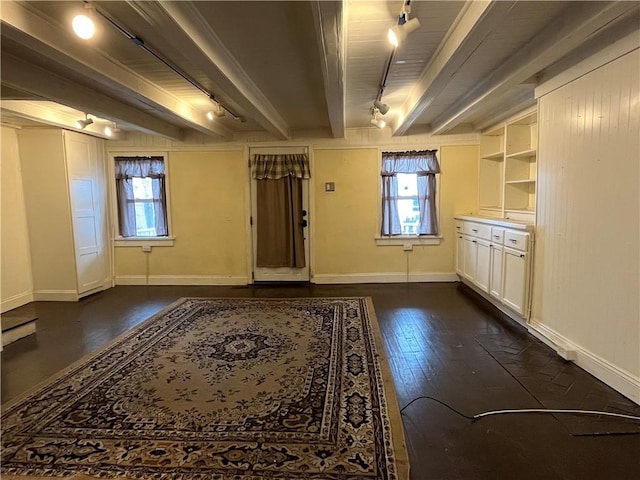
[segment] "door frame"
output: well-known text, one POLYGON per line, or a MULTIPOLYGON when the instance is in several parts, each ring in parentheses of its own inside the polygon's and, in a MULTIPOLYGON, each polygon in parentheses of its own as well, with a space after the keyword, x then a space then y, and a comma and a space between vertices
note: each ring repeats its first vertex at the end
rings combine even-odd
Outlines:
POLYGON ((249 277, 252 283, 259 281, 306 282, 311 281, 311 214, 310 210, 312 189, 310 179, 303 179, 302 186, 302 208, 308 212, 306 217, 307 227, 303 229, 304 237, 305 267, 300 269, 294 269, 286 267, 268 269, 273 271, 267 277, 257 270, 258 268, 266 270, 268 268, 256 266, 257 238, 257 223, 255 219, 256 205, 256 180, 251 177, 251 155, 260 154, 305 153, 309 158, 311 165, 310 150, 309 145, 298 145, 296 146, 269 147, 257 146, 247 146, 246 151, 249 187, 248 198, 248 232, 249 240, 248 244, 249 270, 249 277))

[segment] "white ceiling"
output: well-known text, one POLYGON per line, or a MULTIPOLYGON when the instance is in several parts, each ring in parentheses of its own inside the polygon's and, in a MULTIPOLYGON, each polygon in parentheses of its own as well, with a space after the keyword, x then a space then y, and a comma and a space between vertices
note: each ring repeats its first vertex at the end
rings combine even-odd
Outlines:
POLYGON ((441 133, 483 128, 509 114, 534 103, 533 90, 539 82, 633 31, 638 31, 639 2, 516 1, 412 1, 411 18, 419 18, 421 25, 395 52, 386 39, 386 30, 395 24, 403 5, 403 0, 291 1, 127 1, 91 1, 86 9, 81 1, 1 1, 2 122, 32 124, 37 117, 34 99, 47 100, 43 122, 59 124, 50 120, 56 104, 63 105, 60 115, 70 117, 85 112, 132 129, 182 141, 197 132, 225 142, 251 131, 268 132, 274 139, 290 139, 298 135, 343 137, 346 128, 370 127, 370 108, 382 89, 382 101, 393 107, 385 117, 395 136, 417 130, 441 133), (78 12, 91 15, 99 30, 91 41, 79 40, 70 29, 71 18, 78 12), (205 115, 212 105, 206 91, 230 111, 225 117, 208 120, 205 115), (143 41, 145 46, 172 65, 174 70, 122 34, 118 27, 143 41), (174 68, 196 83, 196 87, 175 72, 174 68))

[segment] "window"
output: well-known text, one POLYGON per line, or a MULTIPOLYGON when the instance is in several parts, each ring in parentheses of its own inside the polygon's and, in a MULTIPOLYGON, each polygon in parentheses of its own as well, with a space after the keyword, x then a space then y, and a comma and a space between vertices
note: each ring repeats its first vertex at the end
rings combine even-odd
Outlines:
POLYGON ((436 155, 437 150, 426 150, 424 151, 396 152, 383 152, 381 176, 382 180, 382 212, 381 235, 386 237, 408 235, 438 235, 438 222, 436 208, 436 174, 441 173, 436 155))
POLYGON ((115 157, 115 168, 116 190, 119 232, 123 238, 136 237, 144 238, 168 236, 165 178, 165 165, 163 157, 115 157))

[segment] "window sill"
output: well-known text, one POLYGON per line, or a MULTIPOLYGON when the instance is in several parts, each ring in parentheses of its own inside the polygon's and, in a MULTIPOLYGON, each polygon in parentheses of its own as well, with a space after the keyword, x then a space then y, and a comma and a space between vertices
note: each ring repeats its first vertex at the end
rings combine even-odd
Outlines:
POLYGON ((131 237, 125 238, 119 237, 114 240, 115 247, 141 247, 150 246, 161 247, 174 246, 175 237, 131 237))
POLYGON ((385 237, 378 236, 374 238, 377 246, 391 246, 420 245, 440 245, 443 237, 436 235, 412 236, 399 236, 385 237))

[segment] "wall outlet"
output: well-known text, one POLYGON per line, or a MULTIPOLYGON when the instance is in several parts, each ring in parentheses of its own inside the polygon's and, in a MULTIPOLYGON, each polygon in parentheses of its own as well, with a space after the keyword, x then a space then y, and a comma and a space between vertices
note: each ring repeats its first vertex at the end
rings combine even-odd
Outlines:
POLYGON ((403 250, 406 251, 412 251, 413 249, 413 245, 411 243, 407 243, 403 245, 403 250))
POLYGON ((143 245, 142 247, 142 251, 146 253, 150 253, 152 249, 153 248, 149 245, 143 245))

